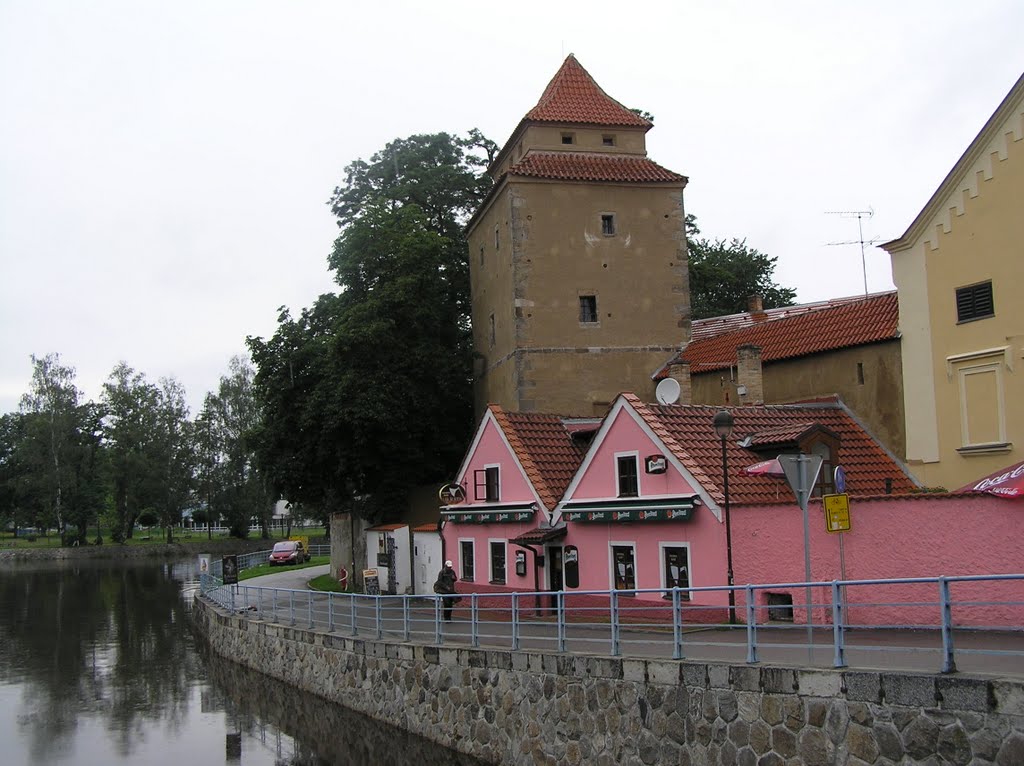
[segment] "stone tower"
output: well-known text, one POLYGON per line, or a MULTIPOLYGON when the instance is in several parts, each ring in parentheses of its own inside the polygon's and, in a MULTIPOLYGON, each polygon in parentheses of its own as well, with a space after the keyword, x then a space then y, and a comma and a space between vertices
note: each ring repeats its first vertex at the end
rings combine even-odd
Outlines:
POLYGON ((689 339, 689 298, 683 196, 687 179, 649 160, 644 139, 653 124, 608 96, 571 54, 549 83, 536 106, 525 115, 488 170, 496 184, 469 223, 469 236, 477 413, 492 401, 509 410, 600 415, 620 391, 632 391, 649 401, 653 395, 652 374, 689 339))

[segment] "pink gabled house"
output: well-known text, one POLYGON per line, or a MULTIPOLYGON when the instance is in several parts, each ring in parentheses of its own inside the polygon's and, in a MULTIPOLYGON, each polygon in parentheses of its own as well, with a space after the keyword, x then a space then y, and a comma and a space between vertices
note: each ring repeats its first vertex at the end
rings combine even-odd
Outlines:
POLYGON ((601 422, 596 418, 573 418, 537 413, 511 413, 493 404, 486 409, 454 482, 461 488, 461 500, 441 507, 444 556, 452 561, 460 579, 459 590, 473 592, 559 590, 562 584, 550 574, 560 569, 561 541, 566 528, 551 525, 556 506, 583 456, 585 441, 601 422))
MULTIPOLYGON (((505 412, 492 404, 484 417, 458 476, 466 500, 444 508, 446 556, 455 562, 462 592, 567 591, 572 606, 607 607, 609 598, 583 594, 588 591, 721 587, 727 583, 726 507, 722 479, 722 443, 712 426, 717 406, 648 404, 629 393, 620 395, 602 421, 505 412)), ((859 580, 1016 573, 1024 569, 1024 518, 1016 503, 992 496, 922 493, 904 466, 874 439, 839 400, 831 398, 806 404, 732 406, 734 427, 725 444, 735 585, 783 583, 755 593, 756 619, 806 619, 803 589, 784 584, 804 582, 803 515, 782 476, 747 473, 747 468, 782 454, 817 454, 824 465, 808 508, 812 581, 859 580), (834 468, 844 468, 852 526, 843 536, 846 555, 841 563, 839 535, 826 531, 821 495, 835 493, 834 468)), ((849 586, 846 624, 937 624, 936 585, 849 586), (878 601, 905 606, 865 607, 878 601)), ((1024 581, 953 583, 953 598, 965 603, 953 613, 954 625, 1020 625, 1024 600, 1024 581)), ((683 592, 683 619, 688 622, 725 622, 728 602, 725 590, 683 592)), ((639 592, 619 601, 622 613, 646 619, 666 615, 664 594, 639 592)), ((815 623, 831 620, 829 587, 814 588, 815 623)), ((738 619, 745 619, 745 598, 741 591, 736 597, 738 619)))

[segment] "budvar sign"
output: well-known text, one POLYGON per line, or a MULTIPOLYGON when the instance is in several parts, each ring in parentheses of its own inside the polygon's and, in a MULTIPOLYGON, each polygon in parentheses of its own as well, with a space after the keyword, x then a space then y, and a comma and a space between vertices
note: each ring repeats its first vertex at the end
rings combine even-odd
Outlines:
POLYGON ((992 474, 978 481, 961 488, 956 492, 983 492, 1009 498, 1024 497, 1024 461, 1015 465, 992 474))

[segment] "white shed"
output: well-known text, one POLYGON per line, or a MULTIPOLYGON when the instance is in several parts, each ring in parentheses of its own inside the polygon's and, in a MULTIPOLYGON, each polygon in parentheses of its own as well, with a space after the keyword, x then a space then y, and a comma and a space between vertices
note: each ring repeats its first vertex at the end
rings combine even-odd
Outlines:
POLYGON ((380 593, 403 594, 408 592, 412 589, 411 543, 409 526, 401 524, 386 524, 371 527, 366 530, 366 539, 367 569, 377 569, 380 593))
POLYGON ((418 595, 433 594, 433 585, 443 564, 441 538, 436 524, 425 524, 413 528, 413 592, 418 595))

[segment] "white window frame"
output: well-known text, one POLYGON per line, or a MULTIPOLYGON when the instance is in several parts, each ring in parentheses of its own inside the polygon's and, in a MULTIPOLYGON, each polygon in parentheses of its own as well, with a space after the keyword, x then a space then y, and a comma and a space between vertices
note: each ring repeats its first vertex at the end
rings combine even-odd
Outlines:
POLYGON ((488 556, 488 584, 498 584, 504 585, 508 583, 508 547, 507 540, 503 538, 488 538, 488 546, 487 550, 488 556), (493 544, 500 544, 504 550, 505 556, 505 571, 502 581, 498 583, 494 575, 492 548, 493 544))
POLYGON ((477 582, 477 571, 475 555, 475 547, 476 539, 471 537, 460 537, 458 540, 458 560, 459 566, 457 574, 460 580, 471 582, 477 582), (469 581, 464 577, 465 571, 463 555, 463 543, 469 542, 472 550, 473 566, 473 578, 469 581))
POLYGON ((961 441, 962 447, 974 447, 995 444, 1006 444, 1005 392, 1002 369, 1003 365, 1001 360, 983 364, 976 364, 957 368, 958 393, 960 408, 961 432, 961 441), (968 396, 965 383, 968 377, 972 375, 995 373, 998 437, 996 441, 978 442, 971 440, 969 430, 968 396))
POLYGON ((634 581, 634 588, 641 588, 638 569, 637 544, 635 540, 628 541, 609 541, 608 546, 608 590, 615 590, 615 568, 614 547, 627 547, 631 548, 633 553, 634 581))
POLYGON ((641 476, 641 467, 639 457, 639 450, 615 452, 614 457, 615 497, 636 497, 638 498, 642 496, 641 476), (620 458, 625 458, 627 457, 633 457, 636 469, 636 478, 637 490, 636 495, 622 495, 620 492, 620 486, 618 468, 620 458))
MULTIPOLYGON (((670 548, 684 548, 686 551, 686 565, 688 576, 689 585, 691 588, 696 587, 694 583, 691 549, 691 543, 688 541, 680 541, 676 542, 668 541, 659 541, 659 556, 658 554, 660 587, 664 589, 668 587, 665 575, 665 549, 670 548)), ((680 594, 683 600, 690 600, 691 596, 687 594, 680 594)))
POLYGON ((502 494, 502 467, 500 463, 491 463, 483 465, 483 469, 485 472, 485 502, 501 502, 502 494), (492 468, 497 470, 497 498, 494 500, 487 499, 487 471, 492 468))

